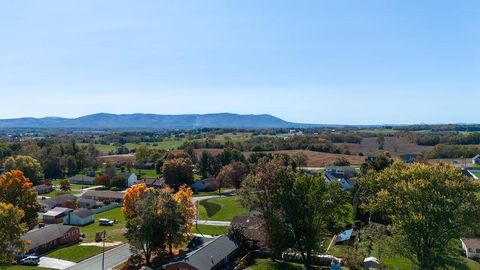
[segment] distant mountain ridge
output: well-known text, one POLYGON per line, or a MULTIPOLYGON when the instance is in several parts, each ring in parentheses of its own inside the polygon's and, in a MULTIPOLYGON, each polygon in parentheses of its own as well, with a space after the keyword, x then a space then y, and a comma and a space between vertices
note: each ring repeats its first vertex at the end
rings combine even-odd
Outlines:
POLYGON ((75 118, 50 117, 38 118, 29 117, 12 119, 0 119, 0 128, 58 128, 101 129, 133 129, 137 128, 142 129, 185 129, 208 128, 291 128, 314 127, 326 126, 327 125, 305 124, 288 122, 268 114, 249 114, 245 115, 241 114, 225 113, 201 114, 170 115, 148 114, 139 113, 131 114, 120 114, 99 113, 75 118))

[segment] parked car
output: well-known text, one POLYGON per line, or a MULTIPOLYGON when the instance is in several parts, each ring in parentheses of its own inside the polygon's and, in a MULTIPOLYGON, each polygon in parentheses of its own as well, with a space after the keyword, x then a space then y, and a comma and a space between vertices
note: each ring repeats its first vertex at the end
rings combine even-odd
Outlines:
POLYGON ((113 226, 114 222, 115 221, 109 220, 111 219, 102 218, 100 219, 99 220, 99 225, 102 226, 113 226))
POLYGON ((38 265, 40 261, 40 257, 36 256, 29 256, 20 260, 20 264, 25 265, 34 265, 34 266, 38 265))

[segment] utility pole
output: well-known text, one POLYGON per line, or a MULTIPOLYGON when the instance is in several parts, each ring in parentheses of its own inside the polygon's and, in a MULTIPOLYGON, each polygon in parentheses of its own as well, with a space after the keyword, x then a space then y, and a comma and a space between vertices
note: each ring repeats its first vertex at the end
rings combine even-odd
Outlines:
POLYGON ((106 231, 105 229, 102 233, 103 248, 102 257, 102 270, 106 269, 104 268, 105 252, 105 243, 106 235, 106 231))

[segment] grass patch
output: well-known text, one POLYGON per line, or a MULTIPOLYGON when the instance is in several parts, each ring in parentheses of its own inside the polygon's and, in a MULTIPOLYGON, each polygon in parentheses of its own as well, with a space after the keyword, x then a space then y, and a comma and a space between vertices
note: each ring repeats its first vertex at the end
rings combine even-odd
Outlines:
POLYGON ((201 225, 197 225, 199 226, 194 226, 194 233, 208 235, 222 235, 227 232, 229 227, 225 226, 219 226, 201 225))
POLYGON ((102 247, 92 246, 81 246, 75 245, 55 250, 44 255, 44 256, 54 258, 71 261, 74 262, 78 262, 86 259, 98 254, 102 252, 102 247))
POLYGON ((199 204, 199 215, 200 219, 205 220, 230 221, 232 220, 234 216, 245 216, 249 213, 248 209, 242 207, 235 196, 226 197, 214 198, 202 201, 199 204))
POLYGON ((83 242, 94 242, 95 233, 101 231, 106 230, 107 234, 107 241, 120 241, 125 242, 126 240, 124 235, 125 231, 125 218, 121 212, 120 208, 115 208, 95 215, 95 223, 82 227, 80 227, 81 232, 83 232, 87 235, 83 242), (100 226, 97 221, 101 218, 107 218, 113 220, 118 220, 118 224, 114 224, 113 226, 100 226))
POLYGON ((66 194, 70 194, 74 195, 79 194, 82 192, 77 190, 73 191, 72 190, 68 191, 63 191, 59 189, 57 189, 47 193, 38 195, 40 196, 51 197, 55 197, 59 195, 66 194))
POLYGON ((13 265, 11 266, 0 266, 0 269, 3 270, 54 270, 51 268, 47 268, 34 266, 20 265, 13 265))
POLYGON ((290 262, 277 261, 273 261, 270 259, 255 259, 255 261, 246 269, 251 270, 302 270, 306 269, 302 264, 290 262))

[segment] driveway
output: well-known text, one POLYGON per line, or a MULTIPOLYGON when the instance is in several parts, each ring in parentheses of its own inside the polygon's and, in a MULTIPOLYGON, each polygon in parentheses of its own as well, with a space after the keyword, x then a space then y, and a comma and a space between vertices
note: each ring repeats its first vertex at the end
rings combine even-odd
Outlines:
MULTIPOLYGON (((105 252, 105 269, 110 269, 119 264, 127 260, 131 254, 128 244, 124 244, 116 248, 114 248, 105 252)), ((78 263, 71 267, 67 269, 71 270, 91 270, 102 269, 102 254, 100 254, 78 263)))
POLYGON ((47 257, 40 257, 40 262, 38 266, 40 267, 56 269, 62 269, 60 270, 66 269, 75 265, 75 263, 73 262, 59 259, 47 257))

